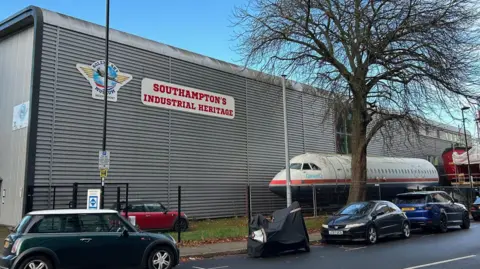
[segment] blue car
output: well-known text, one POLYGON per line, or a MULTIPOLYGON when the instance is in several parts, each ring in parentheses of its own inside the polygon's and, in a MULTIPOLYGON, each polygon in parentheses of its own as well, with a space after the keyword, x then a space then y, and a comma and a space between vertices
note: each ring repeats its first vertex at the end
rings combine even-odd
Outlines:
POLYGON ((459 203, 445 192, 441 191, 424 191, 422 192, 414 192, 398 194, 395 199, 394 202, 407 216, 410 221, 412 228, 419 227, 426 229, 435 229, 441 232, 447 232, 449 226, 454 226, 458 225, 463 229, 469 229, 470 223, 469 213, 467 209, 464 205, 459 203))

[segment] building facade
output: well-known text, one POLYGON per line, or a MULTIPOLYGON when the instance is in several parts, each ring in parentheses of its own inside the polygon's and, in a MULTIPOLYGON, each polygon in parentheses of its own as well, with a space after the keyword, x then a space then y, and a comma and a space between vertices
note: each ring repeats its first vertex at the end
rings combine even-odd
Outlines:
MULTIPOLYGON (((253 212, 269 212, 283 206, 285 202, 268 191, 268 182, 284 165, 284 151, 282 94, 280 80, 254 71, 111 29, 110 40, 109 96, 106 146, 112 156, 105 185, 129 182, 129 198, 155 199, 173 208, 177 205, 177 186, 182 186, 182 209, 189 217, 200 218, 226 217, 246 214, 246 185, 251 184, 253 212)), ((0 224, 15 225, 25 211, 30 187, 46 186, 43 197, 37 189, 33 198, 33 209, 49 206, 53 203, 64 207, 71 199, 71 189, 56 189, 56 202, 51 199, 54 186, 71 185, 75 182, 96 184, 100 182, 98 155, 102 147, 103 121, 102 81, 105 27, 35 7, 28 7, 0 23, 0 160, 2 203, 0 207, 0 224)), ((330 115, 323 121, 327 100, 306 90, 306 85, 290 84, 287 93, 287 104, 290 153, 291 157, 306 152, 335 152, 348 154, 350 150, 350 128, 347 122, 330 115)), ((406 135, 398 134, 391 148, 386 146, 381 136, 374 138, 368 149, 369 155, 427 158, 439 163, 441 152, 455 140, 459 132, 455 127, 431 127, 417 146, 406 143, 406 135)), ((114 198, 108 193, 104 206, 109 207, 114 198)), ((79 207, 86 207, 86 200, 79 200, 79 207)))

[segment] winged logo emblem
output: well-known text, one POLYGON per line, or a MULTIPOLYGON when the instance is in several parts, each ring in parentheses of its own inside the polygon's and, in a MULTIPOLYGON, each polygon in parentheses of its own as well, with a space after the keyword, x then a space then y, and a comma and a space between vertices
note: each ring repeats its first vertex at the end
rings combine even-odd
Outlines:
MULTIPOLYGON (((92 98, 102 100, 104 99, 105 85, 105 60, 99 60, 90 65, 80 64, 75 65, 79 71, 89 82, 92 88, 92 98)), ((107 88, 108 100, 116 102, 118 93, 121 87, 125 85, 133 78, 132 75, 120 72, 118 68, 113 64, 109 62, 108 71, 108 84, 107 88)))

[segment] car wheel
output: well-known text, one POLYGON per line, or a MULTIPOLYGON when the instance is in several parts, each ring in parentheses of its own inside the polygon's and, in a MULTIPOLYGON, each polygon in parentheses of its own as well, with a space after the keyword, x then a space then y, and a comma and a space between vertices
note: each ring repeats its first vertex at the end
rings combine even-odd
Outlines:
POLYGON ((184 218, 180 218, 175 222, 174 227, 174 229, 177 233, 179 230, 183 232, 187 230, 187 222, 184 218))
POLYGON ((148 261, 148 268, 151 269, 170 269, 173 267, 174 261, 174 257, 172 251, 167 247, 157 247, 150 255, 148 261))
POLYGON ((408 238, 410 237, 411 233, 411 231, 410 226, 408 222, 404 222, 403 224, 402 231, 402 237, 407 239, 408 238))
POLYGON ((446 233, 448 230, 447 218, 445 214, 442 214, 440 218, 440 222, 438 228, 441 233, 446 233))
POLYGON ((52 269, 54 268, 51 261, 47 257, 43 256, 32 256, 27 258, 23 261, 22 262, 18 268, 21 269, 52 269))
POLYGON ((463 220, 461 225, 459 226, 463 229, 469 229, 470 227, 470 221, 469 214, 468 212, 464 212, 463 216, 463 220))
POLYGON ((377 242, 378 236, 376 228, 372 225, 370 225, 367 229, 367 243, 370 244, 375 244, 377 242))

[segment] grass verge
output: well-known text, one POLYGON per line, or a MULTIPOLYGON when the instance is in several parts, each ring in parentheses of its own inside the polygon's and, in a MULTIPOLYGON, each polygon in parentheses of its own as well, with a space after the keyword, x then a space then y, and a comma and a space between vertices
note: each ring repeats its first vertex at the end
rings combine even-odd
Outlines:
MULTIPOLYGON (((180 246, 198 246, 198 245, 214 243, 240 241, 246 240, 248 233, 248 219, 243 217, 241 218, 231 218, 210 220, 194 221, 190 222, 190 226, 189 229, 181 234, 181 241, 180 246)), ((321 216, 314 218, 305 218, 305 222, 309 233, 320 231, 321 227, 327 216, 321 216)), ((173 237, 177 239, 177 233, 170 233, 173 237)))

